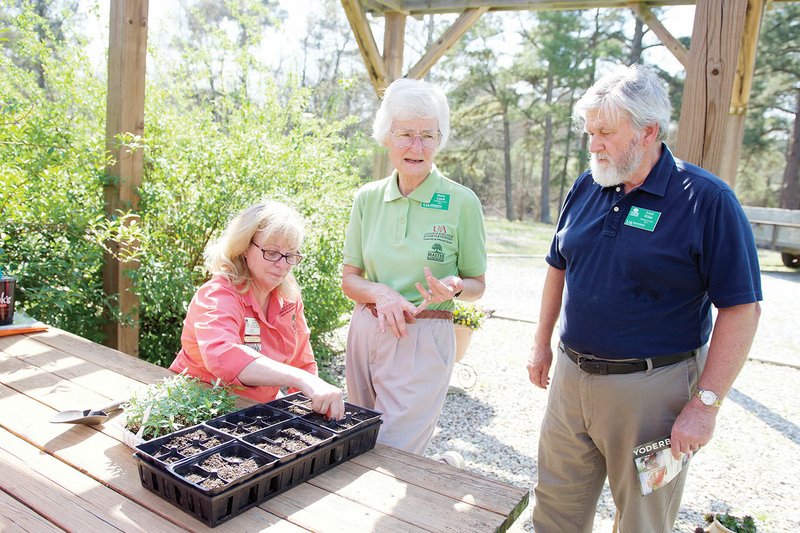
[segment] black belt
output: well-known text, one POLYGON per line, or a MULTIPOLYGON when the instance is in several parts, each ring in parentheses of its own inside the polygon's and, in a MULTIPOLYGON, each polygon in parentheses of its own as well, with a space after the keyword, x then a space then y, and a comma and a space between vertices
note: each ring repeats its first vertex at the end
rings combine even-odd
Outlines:
MULTIPOLYGON (((579 369, 588 373, 601 375, 616 374, 626 374, 648 370, 648 365, 647 360, 631 361, 617 361, 601 359, 574 351, 561 342, 560 345, 571 360, 577 364, 579 369)), ((697 351, 692 349, 692 351, 649 358, 652 362, 651 368, 657 368, 674 364, 680 362, 696 355, 697 351)))

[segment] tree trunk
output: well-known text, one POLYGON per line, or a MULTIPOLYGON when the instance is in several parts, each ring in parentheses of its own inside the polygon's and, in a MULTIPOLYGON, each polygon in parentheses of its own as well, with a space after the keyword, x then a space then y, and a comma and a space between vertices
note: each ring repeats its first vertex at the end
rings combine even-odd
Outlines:
POLYGON ((552 130, 552 111, 550 108, 552 101, 554 83, 552 69, 552 64, 548 69, 548 73, 546 89, 545 102, 547 109, 545 117, 545 135, 543 149, 542 169, 541 178, 541 208, 540 221, 544 223, 551 223, 550 206, 550 165, 553 133, 552 130))
POLYGON ((630 48, 629 65, 641 63, 642 50, 643 50, 642 42, 644 34, 643 23, 638 17, 634 17, 635 23, 635 29, 630 48))
POLYGON ((788 209, 800 209, 800 91, 796 91, 796 98, 795 117, 792 137, 786 165, 783 176, 783 181, 780 198, 780 207, 788 209))
POLYGON ((506 218, 510 221, 514 221, 514 211, 512 185, 511 168, 511 146, 509 112, 507 104, 503 104, 503 117, 504 139, 504 174, 505 184, 506 206, 506 218))

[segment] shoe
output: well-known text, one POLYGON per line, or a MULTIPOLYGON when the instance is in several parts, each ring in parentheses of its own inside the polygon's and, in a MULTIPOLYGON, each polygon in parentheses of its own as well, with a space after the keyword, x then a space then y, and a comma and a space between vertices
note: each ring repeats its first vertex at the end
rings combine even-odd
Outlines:
POLYGON ((441 454, 435 454, 430 458, 436 461, 442 462, 456 468, 463 469, 465 464, 465 460, 461 454, 453 450, 449 450, 441 454))

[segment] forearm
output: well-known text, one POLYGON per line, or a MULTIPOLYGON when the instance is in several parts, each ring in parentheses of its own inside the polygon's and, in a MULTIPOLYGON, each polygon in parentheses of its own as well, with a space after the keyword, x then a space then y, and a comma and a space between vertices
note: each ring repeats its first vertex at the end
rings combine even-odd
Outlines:
POLYGON ((358 303, 376 303, 382 298, 386 297, 392 292, 397 292, 384 284, 371 281, 363 277, 363 273, 358 269, 349 265, 345 265, 343 270, 342 283, 342 289, 345 295, 352 300, 358 303))
POLYGON ((254 360, 239 373, 238 378, 243 385, 250 386, 292 387, 301 390, 306 387, 309 379, 313 375, 305 370, 272 360, 268 357, 260 357, 254 360))
POLYGON ((479 299, 484 295, 485 289, 485 275, 474 277, 468 277, 460 278, 462 286, 461 292, 456 298, 463 301, 474 301, 479 299))
POLYGON ((712 390, 720 397, 724 397, 728 393, 746 360, 756 331, 760 315, 760 306, 757 302, 727 308, 719 309, 713 330, 706 363, 703 371, 698 380, 698 388, 712 390))
POLYGON ((562 303, 563 290, 565 281, 565 271, 550 266, 547 271, 542 293, 538 323, 534 338, 534 345, 539 344, 544 344, 549 346, 552 338, 553 331, 558 320, 562 303))

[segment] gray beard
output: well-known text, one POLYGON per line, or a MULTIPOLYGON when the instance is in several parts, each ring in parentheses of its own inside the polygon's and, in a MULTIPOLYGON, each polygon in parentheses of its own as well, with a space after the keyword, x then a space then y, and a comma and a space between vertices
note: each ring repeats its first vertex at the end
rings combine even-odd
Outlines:
POLYGON ((645 153, 645 149, 638 149, 633 146, 635 141, 620 161, 616 161, 609 159, 605 160, 611 164, 604 165, 600 165, 598 161, 598 155, 592 154, 590 160, 590 165, 593 180, 599 185, 603 187, 607 187, 619 185, 630 181, 633 174, 641 164, 644 158, 645 153))

